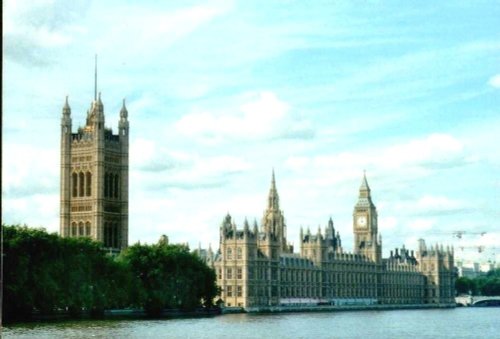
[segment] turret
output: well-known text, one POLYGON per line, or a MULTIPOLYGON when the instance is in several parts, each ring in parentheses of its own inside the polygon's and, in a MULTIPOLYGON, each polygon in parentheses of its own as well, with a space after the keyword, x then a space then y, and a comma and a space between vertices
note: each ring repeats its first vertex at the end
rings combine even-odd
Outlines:
POLYGON ((128 119, 128 112, 125 103, 125 99, 123 99, 122 107, 120 111, 119 130, 119 135, 122 137, 128 135, 129 124, 128 119))
POLYGON ((249 232, 249 226, 247 218, 245 218, 244 223, 244 235, 246 236, 249 232))
POLYGON ((61 125, 62 129, 61 131, 64 136, 68 137, 68 140, 64 140, 69 142, 69 136, 71 135, 72 120, 71 119, 71 109, 68 102, 68 96, 66 96, 64 105, 62 111, 61 125))
POLYGON ((62 112, 63 112, 63 120, 66 120, 71 118, 71 109, 68 102, 68 96, 66 96, 65 100, 65 104, 64 104, 62 112))
POLYGON ((61 168, 60 197, 60 204, 61 208, 60 213, 60 235, 65 237, 70 235, 69 231, 70 219, 71 173, 71 153, 72 131, 71 109, 68 102, 68 96, 66 96, 64 105, 62 110, 61 127, 61 157, 60 164, 61 168))

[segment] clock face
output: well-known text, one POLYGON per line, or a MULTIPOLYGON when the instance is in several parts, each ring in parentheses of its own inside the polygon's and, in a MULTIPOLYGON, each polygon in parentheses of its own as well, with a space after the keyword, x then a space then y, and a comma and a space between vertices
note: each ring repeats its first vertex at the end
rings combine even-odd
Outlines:
POLYGON ((365 216, 359 216, 357 219, 357 225, 361 227, 365 227, 367 223, 367 220, 365 216))

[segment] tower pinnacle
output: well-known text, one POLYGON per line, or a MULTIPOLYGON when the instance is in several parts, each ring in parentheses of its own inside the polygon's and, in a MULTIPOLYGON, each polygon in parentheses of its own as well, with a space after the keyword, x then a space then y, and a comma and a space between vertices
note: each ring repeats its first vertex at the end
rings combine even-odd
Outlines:
POLYGON ((64 107, 63 105, 63 114, 66 115, 70 115, 71 111, 71 109, 68 102, 68 95, 66 95, 64 107))
POLYGON ((363 173, 363 177, 362 182, 360 187, 360 191, 370 191, 370 190, 366 177, 366 170, 364 170, 363 173))
POLYGON ((126 110, 125 99, 124 97, 122 107, 120 111, 120 117, 123 119, 127 119, 128 113, 127 108, 126 110))

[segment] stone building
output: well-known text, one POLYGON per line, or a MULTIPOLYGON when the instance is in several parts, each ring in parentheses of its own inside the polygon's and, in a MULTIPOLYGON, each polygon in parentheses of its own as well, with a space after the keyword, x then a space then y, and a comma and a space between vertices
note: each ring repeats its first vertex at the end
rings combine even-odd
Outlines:
POLYGON ((255 221, 251 227, 246 219, 242 228, 238 228, 228 213, 223 220, 220 230, 220 249, 216 252, 199 250, 205 260, 214 267, 221 292, 220 297, 228 307, 242 307, 248 310, 272 306, 405 304, 421 304, 454 305, 454 287, 453 250, 442 246, 426 247, 424 240, 420 240, 417 254, 404 248, 392 250, 389 258, 382 258, 382 239, 378 233, 377 212, 366 177, 364 175, 353 214, 354 253, 344 252, 340 238, 330 217, 324 230, 319 229, 315 232, 300 230, 300 253, 294 253, 293 247, 287 243, 285 218, 279 204, 279 197, 273 172, 267 207, 264 212, 260 228, 255 221))
POLYGON ((124 248, 128 245, 128 175, 129 153, 129 128, 128 115, 124 99, 120 114, 118 126, 118 134, 114 134, 111 128, 105 126, 104 108, 100 94, 95 93, 94 99, 87 113, 86 124, 73 133, 72 128, 71 110, 67 97, 62 111, 61 132, 60 235, 64 237, 89 237, 103 243, 104 248, 112 252, 117 252, 124 248))

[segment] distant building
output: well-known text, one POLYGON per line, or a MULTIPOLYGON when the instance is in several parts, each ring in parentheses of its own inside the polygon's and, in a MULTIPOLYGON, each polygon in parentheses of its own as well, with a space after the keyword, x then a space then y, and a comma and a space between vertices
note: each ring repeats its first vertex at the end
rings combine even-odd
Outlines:
POLYGON ((457 269, 458 277, 465 277, 473 279, 479 276, 484 275, 489 271, 495 269, 494 263, 490 262, 485 262, 481 263, 475 262, 471 262, 457 261, 456 265, 457 269))
POLYGON ((353 211, 354 253, 347 253, 343 249, 339 233, 335 231, 333 220, 329 220, 324 230, 319 229, 315 232, 300 230, 300 253, 294 253, 291 245, 287 243, 285 218, 279 204, 279 198, 273 171, 267 205, 260 226, 255 222, 251 227, 246 220, 239 230, 229 214, 224 219, 220 228, 220 247, 217 252, 197 250, 201 255, 216 270, 218 286, 222 289, 220 297, 227 307, 235 306, 248 309, 271 306, 327 304, 331 305, 408 304, 419 304, 454 305, 454 255, 452 249, 435 246, 427 247, 424 240, 420 240, 418 253, 403 248, 392 251, 390 258, 382 258, 382 240, 378 233, 377 211, 372 199, 366 176, 363 177, 358 199, 353 211))
POLYGON ((124 99, 120 114, 120 119, 118 125, 118 134, 114 134, 111 128, 105 127, 105 120, 104 109, 100 94, 95 93, 95 97, 87 114, 86 124, 73 133, 72 128, 71 110, 67 97, 63 108, 61 124, 61 157, 60 234, 64 237, 89 237, 95 240, 102 242, 105 248, 116 253, 128 245, 128 177, 129 155, 129 128, 128 115, 124 99))

